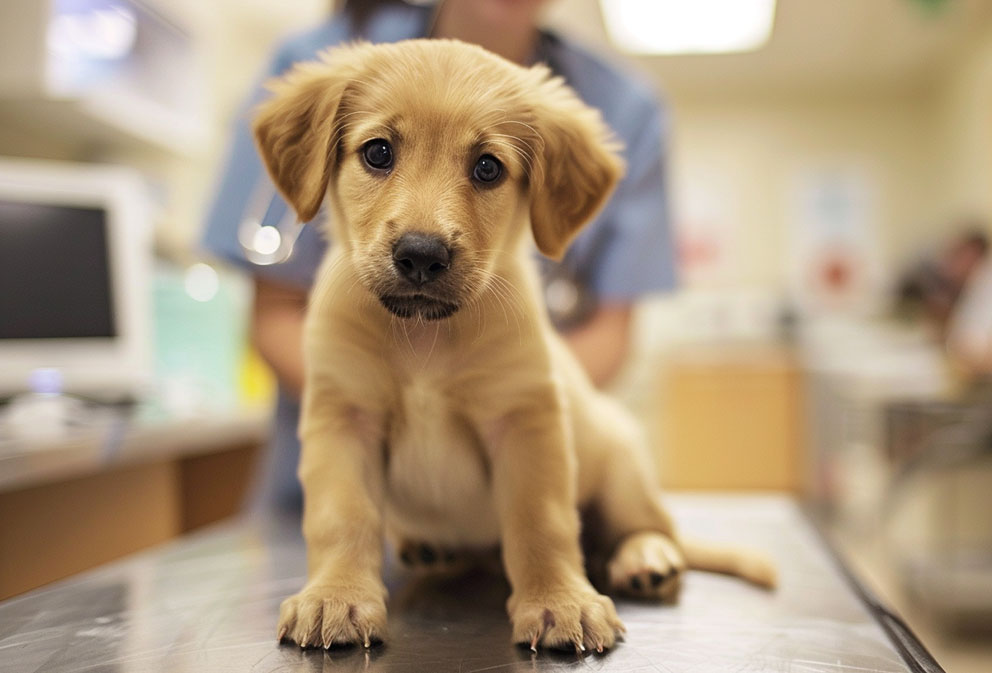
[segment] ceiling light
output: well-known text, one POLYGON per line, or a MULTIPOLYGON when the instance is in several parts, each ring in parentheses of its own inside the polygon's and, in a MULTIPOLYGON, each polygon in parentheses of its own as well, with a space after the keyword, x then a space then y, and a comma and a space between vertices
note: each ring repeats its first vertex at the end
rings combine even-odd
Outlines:
POLYGON ((600 0, 607 30, 613 43, 626 52, 649 54, 724 53, 754 50, 763 45, 771 34, 775 9, 775 0, 600 0))

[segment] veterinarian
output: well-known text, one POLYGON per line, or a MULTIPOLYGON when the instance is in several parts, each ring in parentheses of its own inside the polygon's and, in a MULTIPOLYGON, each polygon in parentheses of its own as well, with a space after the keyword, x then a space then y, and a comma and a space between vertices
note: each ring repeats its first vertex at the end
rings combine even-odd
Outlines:
MULTIPOLYGON (((410 4, 397 0, 345 0, 342 11, 322 25, 281 45, 262 80, 281 74, 295 62, 311 60, 324 48, 357 39, 383 43, 421 37, 455 38, 478 44, 521 65, 544 61, 591 105, 597 108, 625 145, 626 175, 610 202, 574 242, 560 265, 542 258, 547 303, 553 319, 597 385, 607 383, 621 368, 629 345, 633 303, 644 294, 672 289, 675 283, 674 254, 667 214, 664 165, 665 115, 650 87, 562 37, 538 28, 541 13, 549 0, 443 0, 436 5, 410 4)), ((239 116, 230 155, 207 221, 203 242, 209 252, 247 269, 254 279, 255 293, 252 321, 252 341, 279 378, 279 390, 273 438, 253 504, 264 507, 299 508, 302 494, 295 474, 299 451, 296 432, 303 375, 301 343, 304 311, 309 290, 327 245, 316 226, 301 226, 276 191, 259 161, 250 133, 251 109, 267 95, 260 83, 239 116)))

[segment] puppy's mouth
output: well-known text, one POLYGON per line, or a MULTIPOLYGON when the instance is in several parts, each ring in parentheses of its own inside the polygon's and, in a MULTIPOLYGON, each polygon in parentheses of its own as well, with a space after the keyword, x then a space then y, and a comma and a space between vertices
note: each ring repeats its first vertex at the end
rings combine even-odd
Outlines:
POLYGON ((378 296, 381 304, 395 316, 406 319, 417 317, 427 320, 441 320, 449 317, 459 310, 459 304, 439 299, 422 294, 402 295, 395 295, 386 294, 378 296))

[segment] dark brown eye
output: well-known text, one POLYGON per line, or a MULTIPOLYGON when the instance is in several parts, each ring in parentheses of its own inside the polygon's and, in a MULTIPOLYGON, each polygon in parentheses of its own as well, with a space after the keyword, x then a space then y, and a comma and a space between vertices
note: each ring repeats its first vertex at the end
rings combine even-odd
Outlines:
POLYGON ((491 155, 486 154, 481 156, 474 167, 473 174, 473 178, 482 183, 492 183, 499 179, 502 173, 502 166, 498 160, 491 155))
POLYGON ((393 165, 393 155, 392 148, 389 142, 383 139, 374 139, 369 141, 363 146, 362 155, 367 165, 371 168, 378 170, 387 170, 393 165))

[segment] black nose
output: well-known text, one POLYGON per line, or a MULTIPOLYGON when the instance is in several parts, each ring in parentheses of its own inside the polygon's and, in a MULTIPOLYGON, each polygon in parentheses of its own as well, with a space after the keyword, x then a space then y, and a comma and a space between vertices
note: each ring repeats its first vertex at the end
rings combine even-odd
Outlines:
POLYGON ((450 250, 439 237, 419 233, 405 233, 396 243, 393 248, 393 255, 394 265, 401 275, 418 286, 432 281, 449 268, 450 260, 450 250))

